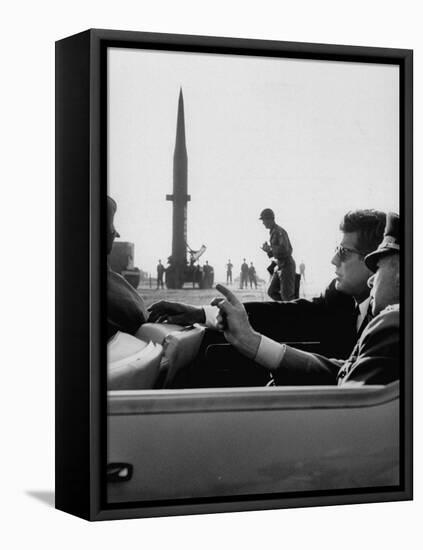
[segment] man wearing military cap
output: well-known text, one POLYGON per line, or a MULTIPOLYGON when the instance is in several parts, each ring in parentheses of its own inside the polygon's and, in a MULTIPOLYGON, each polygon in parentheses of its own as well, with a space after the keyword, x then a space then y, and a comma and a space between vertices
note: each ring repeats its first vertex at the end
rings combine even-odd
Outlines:
POLYGON ((220 285, 216 287, 226 298, 215 302, 220 311, 219 328, 224 331, 225 339, 246 357, 269 370, 276 385, 351 384, 387 384, 399 378, 400 348, 399 325, 400 275, 400 227, 398 214, 388 214, 384 238, 378 249, 365 257, 366 266, 374 273, 368 280, 374 319, 364 329, 348 360, 329 359, 320 355, 298 350, 270 339, 254 331, 250 324, 244 307, 230 291, 220 285))
MULTIPOLYGON (((134 334, 145 321, 147 317, 147 313, 143 299, 131 285, 119 274, 113 271, 108 262, 107 273, 107 338, 110 339, 117 331, 134 334)), ((114 218, 117 208, 116 202, 109 196, 107 198, 107 256, 111 253, 115 238, 120 237, 114 226, 114 218)))
POLYGON ((387 221, 383 239, 377 249, 366 256, 365 262, 369 269, 376 273, 378 262, 382 256, 390 255, 391 256, 400 251, 400 244, 399 240, 400 230, 399 226, 400 222, 399 216, 393 213, 389 213, 387 217, 387 221))
POLYGON ((277 264, 272 276, 268 291, 268 295, 273 299, 277 301, 287 301, 295 299, 295 287, 296 267, 294 259, 292 257, 292 247, 287 232, 283 228, 276 224, 274 212, 270 208, 266 208, 261 212, 260 217, 265 227, 270 230, 269 243, 265 242, 262 248, 269 258, 273 258, 277 264))

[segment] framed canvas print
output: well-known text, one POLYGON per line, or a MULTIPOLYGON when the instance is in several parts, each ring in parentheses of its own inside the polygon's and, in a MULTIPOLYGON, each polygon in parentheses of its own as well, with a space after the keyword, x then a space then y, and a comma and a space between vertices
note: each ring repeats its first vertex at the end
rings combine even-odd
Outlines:
POLYGON ((86 519, 96 520, 412 499, 412 52, 407 50, 99 30, 90 30, 56 42, 56 350, 56 507, 86 519))

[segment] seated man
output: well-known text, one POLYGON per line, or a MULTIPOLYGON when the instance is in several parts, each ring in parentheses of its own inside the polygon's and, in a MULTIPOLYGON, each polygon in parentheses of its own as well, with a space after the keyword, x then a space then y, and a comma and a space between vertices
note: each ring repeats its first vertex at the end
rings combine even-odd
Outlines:
MULTIPOLYGON (((108 263, 107 282, 107 337, 108 341, 117 331, 128 333, 133 335, 146 320, 147 315, 143 299, 131 285, 120 275, 112 270, 108 263)), ((109 255, 112 249, 113 243, 115 238, 120 236, 114 226, 114 218, 117 207, 116 203, 111 197, 107 197, 107 254, 109 255)))
POLYGON ((399 216, 391 213, 388 217, 384 239, 376 251, 366 256, 365 261, 367 266, 374 273, 369 279, 371 305, 374 317, 363 331, 347 361, 327 358, 323 356, 294 349, 289 346, 274 341, 254 331, 249 322, 246 310, 233 293, 221 285, 216 287, 227 298, 214 300, 220 311, 218 318, 218 328, 224 331, 225 338, 245 357, 262 366, 271 374, 276 384, 335 384, 342 385, 347 383, 370 384, 386 384, 399 378, 400 345, 399 336, 400 262, 399 216))
MULTIPOLYGON (((383 212, 372 210, 357 210, 346 214, 341 222, 342 241, 336 250, 332 260, 337 278, 330 284, 323 295, 312 300, 300 299, 288 302, 252 302, 244 304, 252 328, 261 334, 279 342, 297 342, 310 341, 318 343, 313 350, 324 355, 343 359, 349 356, 356 341, 369 319, 369 291, 367 281, 371 273, 364 261, 365 256, 376 249, 382 239, 386 218, 383 212)), ((209 306, 201 308, 182 304, 163 301, 152 305, 149 321, 167 322, 179 324, 205 323, 209 327, 216 327, 217 308, 209 306)), ((213 361, 209 356, 208 367, 204 358, 210 345, 226 342, 221 332, 208 331, 204 338, 198 364, 190 371, 194 380, 182 382, 194 385, 216 385, 215 379, 211 381, 209 376, 213 361)), ((253 368, 249 381, 244 368, 242 378, 246 385, 260 385, 268 379, 268 372, 253 368)), ((239 375, 235 373, 235 380, 231 380, 232 374, 218 385, 239 385, 239 375)), ((220 349, 219 354, 229 350, 220 349)), ((230 363, 229 358, 222 363, 230 363)), ((217 350, 208 350, 213 353, 217 350)))

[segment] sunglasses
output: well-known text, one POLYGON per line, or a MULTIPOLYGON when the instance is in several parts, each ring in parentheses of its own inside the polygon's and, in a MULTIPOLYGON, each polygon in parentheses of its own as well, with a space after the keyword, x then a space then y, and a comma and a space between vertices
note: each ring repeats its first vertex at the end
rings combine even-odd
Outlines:
POLYGON ((345 247, 342 245, 338 245, 335 249, 335 255, 338 255, 341 261, 344 261, 349 258, 351 254, 357 254, 361 256, 365 255, 356 250, 345 247))

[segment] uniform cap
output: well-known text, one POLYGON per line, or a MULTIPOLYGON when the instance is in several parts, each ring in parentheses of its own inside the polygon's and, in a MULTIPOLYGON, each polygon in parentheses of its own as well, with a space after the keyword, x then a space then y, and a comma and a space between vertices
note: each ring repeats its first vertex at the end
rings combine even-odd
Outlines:
POLYGON ((115 201, 109 196, 107 196, 107 204, 108 212, 109 216, 110 214, 114 215, 115 214, 117 209, 117 205, 115 201))
POLYGON ((371 271, 376 272, 377 268, 377 264, 381 256, 389 255, 400 252, 400 219, 398 215, 394 213, 388 213, 383 239, 377 249, 366 256, 365 261, 366 265, 371 271))
POLYGON ((259 218, 260 220, 267 219, 274 219, 275 217, 273 210, 269 208, 267 208, 263 210, 262 211, 259 218))

